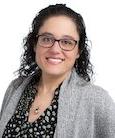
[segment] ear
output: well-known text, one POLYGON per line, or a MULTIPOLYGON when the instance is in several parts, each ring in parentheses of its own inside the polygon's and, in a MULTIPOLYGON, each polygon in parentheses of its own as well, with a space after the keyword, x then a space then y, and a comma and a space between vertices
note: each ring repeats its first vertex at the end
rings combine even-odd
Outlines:
POLYGON ((78 51, 76 55, 76 59, 78 59, 80 56, 80 49, 78 49, 78 51))
POLYGON ((33 49, 36 54, 36 47, 35 44, 33 49))
POLYGON ((76 58, 77 60, 80 56, 80 54, 78 52, 76 58))

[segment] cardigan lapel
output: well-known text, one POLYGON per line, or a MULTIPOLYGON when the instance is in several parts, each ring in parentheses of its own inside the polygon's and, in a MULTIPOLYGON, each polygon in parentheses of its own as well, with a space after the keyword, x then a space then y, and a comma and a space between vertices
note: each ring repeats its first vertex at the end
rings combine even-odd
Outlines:
POLYGON ((71 131, 73 131, 74 123, 74 119, 75 115, 77 112, 77 108, 79 105, 81 95, 80 88, 79 90, 81 83, 80 78, 75 71, 74 69, 71 74, 63 83, 60 89, 59 96, 58 105, 58 109, 57 124, 54 136, 54 138, 64 138, 71 137, 73 132, 71 131))
POLYGON ((4 132, 4 129, 9 120, 12 116, 14 112, 19 100, 22 93, 29 82, 31 78, 32 77, 27 77, 29 78, 26 78, 23 82, 15 91, 9 102, 9 103, 4 111, 0 121, 0 137, 2 137, 2 133, 4 132))

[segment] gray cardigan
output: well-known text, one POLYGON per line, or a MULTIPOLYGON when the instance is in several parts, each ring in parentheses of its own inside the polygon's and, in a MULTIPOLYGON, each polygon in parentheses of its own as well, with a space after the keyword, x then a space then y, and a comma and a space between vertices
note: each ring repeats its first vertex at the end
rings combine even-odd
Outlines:
MULTIPOLYGON (((115 104, 111 98, 106 91, 99 87, 85 81, 77 75, 75 71, 73 70, 70 76, 68 76, 66 80, 63 83, 60 89, 59 100, 58 113, 57 120, 57 124, 54 136, 54 138, 115 138, 115 104)), ((13 114, 17 104, 24 89, 32 78, 32 76, 29 77, 24 79, 19 78, 12 81, 7 90, 3 101, 2 108, 0 115, 0 138, 2 138, 2 135, 4 131, 6 124, 13 114)))

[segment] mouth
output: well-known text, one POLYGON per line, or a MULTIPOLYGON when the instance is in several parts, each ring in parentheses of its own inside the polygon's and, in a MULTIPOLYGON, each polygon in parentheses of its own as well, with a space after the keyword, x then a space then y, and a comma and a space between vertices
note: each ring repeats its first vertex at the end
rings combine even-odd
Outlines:
POLYGON ((65 60, 62 58, 57 58, 51 57, 47 57, 46 59, 48 63, 54 64, 55 65, 63 62, 65 60))

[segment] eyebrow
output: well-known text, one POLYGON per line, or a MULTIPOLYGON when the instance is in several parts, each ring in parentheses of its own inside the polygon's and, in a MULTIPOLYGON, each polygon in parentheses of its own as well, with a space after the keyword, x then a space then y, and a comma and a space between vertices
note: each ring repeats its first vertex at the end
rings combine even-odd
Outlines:
MULTIPOLYGON (((46 35, 55 37, 52 33, 46 32, 38 34, 41 35, 46 35)), ((64 35, 62 37, 64 38, 68 38, 74 40, 76 39, 69 35, 64 35)))
POLYGON ((53 34, 48 32, 43 32, 45 33, 41 33, 38 35, 46 35, 55 36, 53 34))

